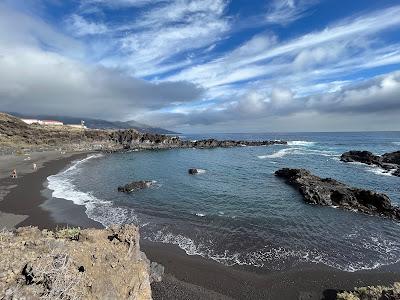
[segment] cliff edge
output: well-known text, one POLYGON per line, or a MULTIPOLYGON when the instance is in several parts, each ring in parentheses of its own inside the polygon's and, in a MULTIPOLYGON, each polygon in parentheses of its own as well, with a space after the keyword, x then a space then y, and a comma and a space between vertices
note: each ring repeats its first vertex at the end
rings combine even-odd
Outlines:
POLYGON ((160 280, 160 271, 156 275, 153 270, 161 271, 161 266, 150 263, 139 247, 139 233, 137 227, 130 225, 114 226, 107 229, 86 229, 68 228, 56 231, 40 230, 35 227, 27 227, 19 228, 14 232, 6 231, 0 232, 0 299, 133 299, 138 300, 151 299, 151 291, 150 284, 152 280, 160 280))

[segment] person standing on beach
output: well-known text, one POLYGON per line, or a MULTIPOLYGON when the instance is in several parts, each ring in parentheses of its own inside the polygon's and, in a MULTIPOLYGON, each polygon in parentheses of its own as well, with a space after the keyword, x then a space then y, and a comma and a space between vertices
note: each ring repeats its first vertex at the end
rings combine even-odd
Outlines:
POLYGON ((33 170, 36 171, 37 170, 37 166, 36 163, 33 163, 33 170))
POLYGON ((17 172, 15 168, 12 172, 11 177, 13 178, 17 178, 17 172))

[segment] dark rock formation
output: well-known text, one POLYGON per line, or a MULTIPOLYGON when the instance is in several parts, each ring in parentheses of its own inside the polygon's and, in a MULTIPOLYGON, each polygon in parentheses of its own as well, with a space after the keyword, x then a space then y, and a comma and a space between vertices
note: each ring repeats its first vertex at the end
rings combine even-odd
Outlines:
POLYGON ((355 210, 372 215, 381 215, 396 220, 400 220, 400 208, 391 205, 390 199, 386 195, 368 190, 361 189, 348 186, 340 182, 330 178, 321 178, 312 174, 308 171, 303 169, 294 169, 284 168, 275 172, 276 176, 284 178, 288 183, 299 189, 306 203, 328 206, 337 206, 344 209, 355 210))
POLYGON ((350 151, 342 154, 341 157, 341 161, 346 162, 358 162, 379 167, 391 173, 392 175, 400 177, 400 151, 389 153, 383 154, 382 156, 378 156, 368 151, 350 151))
POLYGON ((382 158, 382 162, 385 163, 400 165, 400 151, 395 151, 397 152, 387 153, 383 154, 381 158, 382 158))
POLYGON ((123 186, 119 186, 118 188, 118 192, 131 193, 138 190, 148 188, 154 183, 151 181, 145 181, 141 180, 143 181, 135 181, 131 183, 127 184, 123 186))
POLYGON ((197 169, 193 168, 192 168, 188 170, 188 173, 192 175, 198 174, 199 173, 197 169))
POLYGON ((230 140, 222 141, 211 139, 196 141, 192 141, 182 140, 178 137, 140 132, 134 129, 115 130, 78 129, 65 126, 52 126, 30 125, 24 123, 20 119, 4 113, 0 113, 0 145, 3 151, 13 152, 22 148, 33 150, 47 150, 62 149, 68 151, 100 150, 106 152, 112 152, 124 150, 139 149, 161 149, 184 148, 206 148, 227 147, 250 146, 264 146, 276 144, 288 144, 284 141, 234 141, 230 140))

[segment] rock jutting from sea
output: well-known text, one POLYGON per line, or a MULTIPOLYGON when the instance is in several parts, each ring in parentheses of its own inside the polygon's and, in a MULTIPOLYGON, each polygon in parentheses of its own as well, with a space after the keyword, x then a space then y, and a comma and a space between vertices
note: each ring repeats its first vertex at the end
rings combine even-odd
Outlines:
POLYGON ((154 183, 153 181, 143 180, 139 181, 135 181, 125 185, 121 186, 118 187, 118 192, 131 193, 138 190, 145 189, 151 187, 154 183))
POLYGON ((400 177, 400 151, 388 153, 383 154, 382 156, 376 155, 368 151, 349 151, 342 154, 340 160, 344 162, 357 162, 369 165, 373 165, 381 168, 385 170, 394 176, 400 177))
POLYGON ((297 188, 303 196, 305 203, 327 206, 334 206, 344 209, 356 211, 371 215, 383 216, 398 221, 400 220, 400 208, 392 205, 388 196, 384 194, 364 189, 355 188, 330 178, 321 178, 312 174, 308 171, 304 169, 296 169, 284 168, 275 172, 275 175, 284 179, 291 185, 297 188))

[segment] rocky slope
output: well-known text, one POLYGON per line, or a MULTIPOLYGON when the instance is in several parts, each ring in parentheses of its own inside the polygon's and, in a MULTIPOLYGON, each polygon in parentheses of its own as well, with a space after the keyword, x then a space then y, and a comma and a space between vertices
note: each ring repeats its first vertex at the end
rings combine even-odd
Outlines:
POLYGON ((392 175, 400 177, 400 151, 390 153, 386 153, 381 156, 375 155, 368 151, 350 151, 342 154, 340 159, 344 162, 357 162, 366 164, 370 165, 374 165, 383 169, 391 173, 392 175))
POLYGON ((349 291, 337 292, 337 296, 336 299, 341 300, 400 300, 400 282, 396 282, 390 286, 370 286, 357 288, 353 291, 349 291))
POLYGON ((54 232, 45 230, 41 231, 34 227, 26 227, 20 228, 13 232, 4 231, 0 233, 0 299, 136 299, 151 299, 151 291, 150 284, 152 280, 161 280, 160 275, 164 272, 161 266, 149 262, 144 253, 140 251, 138 229, 132 225, 116 226, 107 229, 88 229, 82 230, 69 228, 54 232))
POLYGON ((321 178, 312 174, 308 171, 303 169, 294 169, 284 168, 275 172, 276 176, 283 178, 290 184, 297 188, 303 196, 305 202, 312 204, 327 206, 337 206, 344 209, 357 211, 372 215, 379 215, 396 220, 400 220, 400 208, 393 206, 388 196, 384 194, 362 189, 351 187, 333 179, 329 178, 321 178))
POLYGON ((122 130, 106 130, 82 129, 72 128, 65 126, 50 126, 28 125, 17 118, 0 112, 0 147, 14 149, 29 148, 34 150, 39 149, 59 148, 67 150, 95 150, 116 151, 124 149, 159 149, 182 148, 208 148, 225 147, 248 146, 257 146, 277 144, 284 144, 287 142, 281 141, 220 141, 212 139, 197 141, 184 141, 176 137, 158 134, 142 133, 134 129, 122 130))

